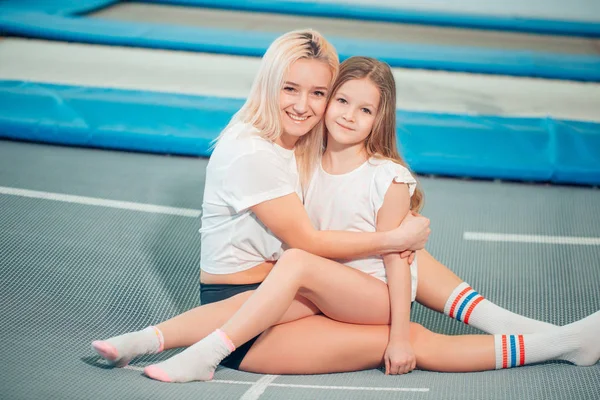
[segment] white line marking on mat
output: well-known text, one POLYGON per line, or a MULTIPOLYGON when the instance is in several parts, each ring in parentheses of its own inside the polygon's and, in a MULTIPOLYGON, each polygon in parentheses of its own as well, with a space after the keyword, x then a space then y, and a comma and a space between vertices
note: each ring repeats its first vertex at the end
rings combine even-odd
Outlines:
POLYGON ((586 245, 600 245, 600 238, 590 237, 555 236, 541 235, 508 234, 491 233, 480 232, 464 232, 463 240, 480 241, 505 242, 540 243, 545 244, 563 244, 586 245))
MULTIPOLYGON (((267 387, 284 387, 304 389, 340 390, 367 391, 407 392, 429 392, 430 388, 416 388, 394 387, 362 387, 340 386, 331 386, 315 385, 297 384, 275 383, 270 383, 279 376, 277 375, 267 375, 255 382, 244 381, 222 380, 213 379, 212 381, 208 381, 205 383, 221 383, 245 385, 252 385, 252 387, 248 389, 240 399, 241 400, 256 400, 265 391, 267 387)), ((140 371, 144 371, 142 367, 125 366, 125 369, 140 371)))
POLYGON ((255 400, 259 398, 264 392, 274 379, 275 380, 279 375, 266 375, 257 381, 256 381, 254 385, 247 390, 242 396, 239 400, 255 400))
POLYGON ((427 388, 413 388, 391 387, 362 387, 340 386, 333 386, 311 385, 289 384, 280 384, 274 383, 269 386, 283 387, 302 388, 320 389, 329 390, 352 390, 359 391, 357 390, 368 391, 383 391, 406 392, 427 392, 431 389, 427 388))
POLYGON ((58 201, 88 205, 130 210, 159 214, 163 214, 180 216, 198 218, 201 214, 200 210, 163 206, 148 204, 89 197, 63 194, 14 188, 0 186, 0 194, 14 195, 23 197, 34 198, 58 201))

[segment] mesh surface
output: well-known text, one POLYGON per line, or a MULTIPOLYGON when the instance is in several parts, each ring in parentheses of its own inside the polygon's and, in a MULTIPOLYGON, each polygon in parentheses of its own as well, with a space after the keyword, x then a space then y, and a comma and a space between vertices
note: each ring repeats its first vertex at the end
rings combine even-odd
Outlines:
MULTIPOLYGON (((90 351, 90 341, 138 329, 176 315, 198 304, 199 222, 196 218, 161 215, 5 195, 0 195, 0 279, 2 283, 0 309, 2 315, 0 357, 5 365, 0 374, 0 397, 8 399, 88 398, 239 399, 263 376, 220 368, 215 375, 217 382, 167 385, 142 377, 140 367, 171 356, 175 351, 134 361, 132 369, 109 369, 90 351)), ((595 189, 422 178, 427 204, 424 212, 434 221, 429 250, 490 300, 517 312, 557 324, 569 323, 600 309, 600 249, 596 246, 471 242, 461 239, 464 231, 600 237, 600 191, 595 189)), ((0 141, 0 186, 5 186, 200 209, 205 160, 98 151, 0 141)), ((363 399, 367 398, 448 399, 600 399, 600 365, 584 368, 556 362, 508 370, 465 374, 450 374, 416 371, 406 376, 388 377, 378 370, 341 374, 277 377, 259 399, 316 398, 339 399, 363 399), (396 392, 385 388, 429 388, 428 392, 396 392), (342 386, 359 389, 333 389, 342 386)), ((434 331, 446 333, 477 333, 474 329, 417 305, 412 318, 434 331)))

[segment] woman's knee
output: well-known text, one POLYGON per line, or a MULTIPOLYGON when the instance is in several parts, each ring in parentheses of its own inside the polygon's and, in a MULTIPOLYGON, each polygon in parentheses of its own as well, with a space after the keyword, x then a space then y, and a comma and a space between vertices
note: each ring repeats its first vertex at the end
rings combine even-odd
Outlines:
POLYGON ((410 330, 410 341, 417 360, 417 367, 422 368, 427 366, 433 357, 434 359, 438 356, 435 344, 440 336, 440 335, 431 331, 419 324, 415 323, 411 323, 410 330))
POLYGON ((410 324, 410 338, 411 342, 415 343, 421 340, 429 334, 431 333, 431 332, 420 324, 412 322, 410 324))

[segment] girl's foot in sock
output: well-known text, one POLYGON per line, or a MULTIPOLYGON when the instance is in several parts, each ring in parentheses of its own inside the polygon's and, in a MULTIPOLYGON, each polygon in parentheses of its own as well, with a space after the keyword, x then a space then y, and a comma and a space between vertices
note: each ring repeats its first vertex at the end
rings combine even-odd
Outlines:
POLYGON ((92 342, 92 348, 102 357, 112 365, 119 367, 125 367, 133 358, 147 354, 154 354, 163 351, 164 343, 162 333, 158 328, 151 326, 140 331, 132 332, 102 341, 96 341, 92 342))
POLYGON ((445 314, 464 323, 475 327, 487 333, 497 334, 520 333, 518 334, 546 332, 558 326, 541 321, 536 320, 514 313, 495 304, 486 299, 474 290, 465 282, 457 286, 447 300, 444 310, 445 314))
POLYGON ((213 378, 214 372, 221 361, 235 350, 235 346, 222 330, 217 330, 211 334, 177 355, 163 362, 149 366, 144 369, 144 374, 153 379, 165 382, 209 381, 213 378))

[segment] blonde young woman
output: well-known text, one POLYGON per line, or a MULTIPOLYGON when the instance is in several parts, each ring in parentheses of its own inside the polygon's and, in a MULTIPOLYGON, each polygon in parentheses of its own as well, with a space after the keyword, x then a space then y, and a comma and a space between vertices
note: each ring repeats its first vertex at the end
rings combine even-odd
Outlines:
MULTIPOLYGON (((225 365, 248 371, 268 373, 314 373, 347 371, 378 367, 385 358, 388 373, 405 373, 417 364, 422 368, 457 371, 487 369, 496 366, 495 342, 503 344, 502 337, 448 337, 434 334, 417 325, 408 323, 409 303, 414 297, 414 274, 408 274, 401 258, 393 254, 384 257, 393 260, 389 269, 389 288, 384 282, 386 273, 379 268, 374 277, 302 251, 288 251, 274 269, 270 265, 264 275, 255 276, 256 281, 261 281, 273 270, 261 288, 221 330, 209 335, 212 330, 222 325, 248 297, 249 291, 224 301, 203 306, 159 325, 93 344, 97 351, 108 360, 122 365, 137 355, 156 352, 166 348, 188 346, 207 336, 188 350, 164 363, 147 368, 146 374, 156 379, 167 381, 209 380, 217 364, 237 346, 237 350, 224 361, 225 365), (330 317, 354 324, 345 324, 323 316, 312 316, 319 311, 330 317), (280 324, 264 332, 254 343, 254 337, 273 324, 280 324)), ((463 289, 464 283, 424 251, 417 256, 419 263, 417 299, 442 312, 446 304, 450 304, 448 314, 467 315, 481 327, 500 332, 523 332, 541 330, 550 326, 508 312, 486 301, 476 299, 463 289), (485 325, 491 316, 486 314, 496 314, 500 324, 485 325), (515 325, 512 330, 502 331, 503 325, 515 325), (484 310, 477 319, 479 308, 484 310)), ((367 131, 377 132, 375 145, 368 154, 383 154, 396 159, 394 117, 395 93, 392 79, 376 87, 381 93, 381 106, 371 107, 370 113, 378 119, 367 131), (390 149, 390 155, 380 149, 390 149)), ((203 260, 203 303, 208 295, 257 288, 248 280, 228 280, 236 274, 206 274, 203 260)), ((397 226, 408 211, 408 190, 405 198, 382 207, 372 230, 388 230, 397 226), (405 204, 406 208, 400 215, 398 204, 405 204)), ((255 215, 278 235, 277 224, 265 222, 277 208, 276 202, 266 201, 262 205, 273 207, 261 216, 260 206, 255 215)), ((570 327, 553 334, 570 343, 579 338, 570 327)), ((330 130, 326 157, 338 143, 330 130)), ((309 118, 317 114, 296 109, 293 121, 303 116, 309 118)), ((535 349, 528 349, 528 361, 539 359, 535 349)), ((345 72, 336 85, 340 87, 352 75, 345 72)), ((364 253, 353 256, 338 254, 335 258, 366 258, 364 253)), ((410 180, 413 191, 415 181, 407 170, 401 175, 410 180)), ((420 201, 418 192, 411 200, 416 209, 420 201)), ((375 258, 372 267, 383 266, 381 258, 375 258)), ((294 92, 294 85, 284 85, 282 90, 294 92)), ((293 200, 294 196, 283 195, 276 200, 293 200)), ((346 155, 337 161, 354 162, 346 155)), ((548 338, 543 337, 536 343, 547 343, 548 338)), ((562 352, 571 357, 571 348, 562 352)), ((282 100, 280 110, 287 110, 282 100)), ((274 219, 287 218, 282 213, 274 219)), ((318 210, 320 201, 312 203, 318 210)), ((331 106, 328 116, 337 108, 331 106)), ((362 146, 360 139, 354 148, 362 146)))
MULTIPOLYGON (((208 164, 202 216, 201 241, 201 297, 204 305, 141 333, 94 343, 94 347, 102 356, 118 365, 126 364, 130 358, 145 352, 191 345, 215 329, 237 310, 252 291, 263 281, 283 252, 283 244, 329 258, 353 258, 404 251, 408 257, 411 251, 423 248, 429 234, 429 222, 426 218, 409 216, 397 229, 387 232, 362 233, 339 231, 317 231, 312 225, 302 204, 302 185, 306 183, 320 155, 323 141, 323 118, 330 86, 338 73, 339 61, 334 48, 317 32, 309 30, 287 33, 273 42, 264 56, 248 100, 221 135, 208 164), (157 347, 147 349, 147 337, 157 341, 157 347)), ((280 322, 293 321, 319 311, 306 299, 298 296, 280 322)), ((249 344, 224 361, 224 365, 237 369, 249 348, 249 344)))

